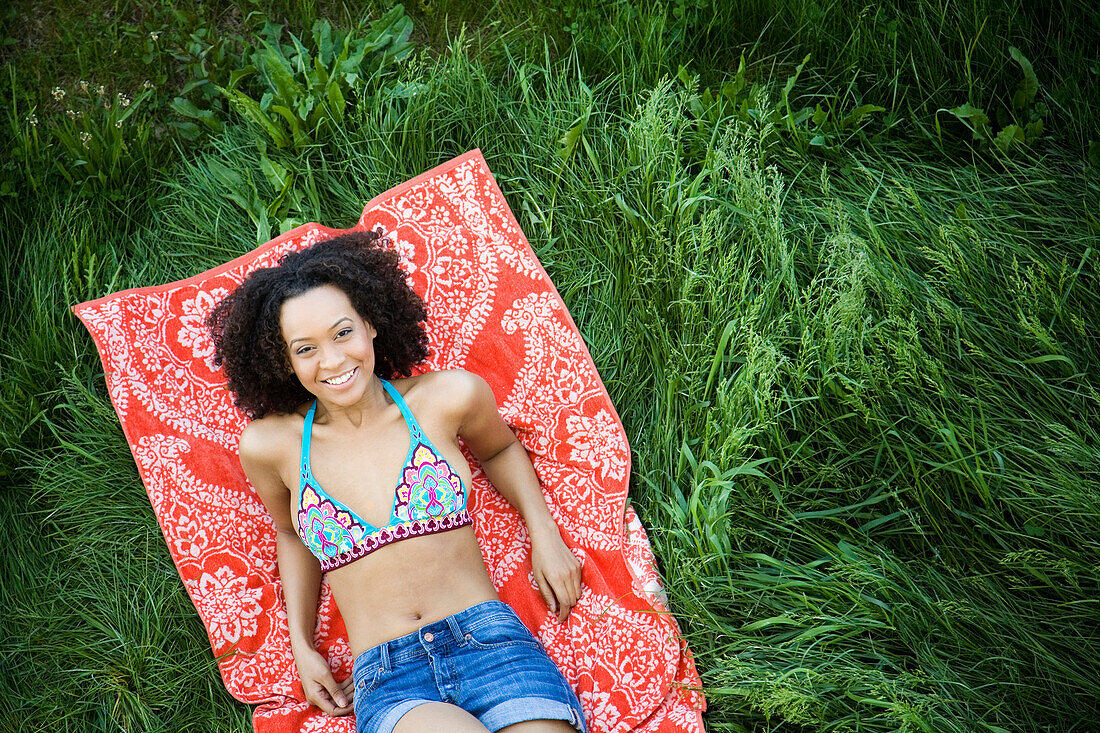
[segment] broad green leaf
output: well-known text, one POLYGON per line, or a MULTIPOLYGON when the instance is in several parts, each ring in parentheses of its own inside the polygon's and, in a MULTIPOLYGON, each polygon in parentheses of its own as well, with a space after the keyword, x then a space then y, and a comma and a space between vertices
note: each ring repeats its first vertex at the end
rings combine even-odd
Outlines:
POLYGON ((251 215, 255 214, 255 192, 250 182, 246 183, 245 179, 236 171, 215 160, 208 161, 207 169, 223 190, 224 195, 238 205, 245 211, 251 215))
POLYGON ((317 50, 317 55, 315 61, 326 67, 331 63, 334 55, 334 49, 332 35, 332 27, 328 20, 315 20, 312 30, 317 50))
POLYGON ((261 207, 254 218, 257 225, 257 242, 265 242, 271 240, 271 229, 268 214, 266 208, 261 207))
POLYGON ((976 139, 989 140, 991 136, 991 130, 989 126, 989 119, 981 108, 976 107, 967 103, 955 108, 947 110, 970 128, 973 134, 976 139))
POLYGON ((173 120, 170 124, 175 128, 184 139, 191 141, 197 140, 201 135, 201 130, 198 125, 192 122, 184 120, 184 121, 173 120))
POLYGON ((255 65, 250 64, 242 68, 231 72, 228 87, 230 89, 235 89, 241 81, 257 73, 257 69, 255 65))
POLYGON ((948 111, 961 120, 967 120, 978 124, 987 125, 989 121, 988 118, 982 109, 966 103, 948 111))
POLYGON ((277 45, 282 33, 283 26, 270 21, 266 21, 259 35, 270 44, 277 45))
POLYGON ((402 60, 412 51, 412 44, 407 41, 412 30, 412 22, 404 12, 403 6, 397 5, 380 18, 372 23, 365 37, 366 42, 364 52, 380 52, 382 65, 402 60))
POLYGON ((228 100, 231 107, 247 120, 264 130, 278 147, 286 147, 290 141, 286 132, 281 126, 267 116, 260 108, 257 102, 250 97, 236 90, 231 90, 220 87, 218 88, 228 100))
POLYGON ((677 75, 678 80, 683 84, 683 86, 689 90, 693 88, 693 82, 698 78, 690 74, 690 73, 685 66, 681 64, 678 68, 677 75))
POLYGON ((296 56, 292 65, 294 72, 304 74, 307 70, 309 66, 309 62, 310 54, 294 33, 289 33, 290 37, 296 52, 296 56))
POLYGON ((279 51, 265 43, 263 48, 254 57, 258 62, 265 79, 282 103, 289 105, 295 104, 301 97, 306 96, 304 87, 294 78, 293 71, 289 63, 279 51))
POLYGON ((303 141, 303 137, 300 118, 295 115, 294 111, 283 105, 271 105, 271 111, 277 113, 285 119, 292 134, 295 145, 299 144, 303 141))
POLYGON ((782 90, 781 96, 784 103, 789 109, 789 94, 793 89, 806 63, 807 63, 811 55, 807 54, 801 63, 797 66, 794 74, 788 78, 782 90))
POLYGON ((282 193, 289 184, 291 179, 288 169, 280 164, 270 160, 266 155, 262 155, 260 161, 261 170, 268 182, 277 192, 282 193))
POLYGON ((1020 66, 1024 76, 1017 88, 1012 100, 1013 106, 1017 109, 1022 109, 1034 101, 1038 91, 1039 84, 1031 63, 1018 48, 1010 45, 1009 50, 1010 55, 1020 66))
POLYGON ((296 113, 299 119, 304 121, 308 119, 311 111, 314 109, 315 99, 313 95, 305 94, 298 99, 294 107, 296 113))
POLYGON ((557 153, 560 158, 567 161, 571 158, 578 143, 579 143, 584 131, 587 126, 591 112, 591 106, 584 114, 577 118, 574 123, 559 140, 559 148, 557 153))
POLYGON ((221 122, 217 119, 213 111, 209 110, 202 110, 198 108, 191 102, 181 97, 176 97, 170 104, 171 109, 181 115, 188 118, 200 120, 205 125, 216 132, 221 130, 222 126, 221 122))
POLYGON ((813 122, 816 127, 820 127, 825 123, 828 118, 828 112, 822 108, 820 104, 816 104, 812 119, 813 122))
POLYGON ((853 110, 842 120, 840 125, 841 129, 846 130, 858 125, 863 118, 870 114, 885 112, 885 108, 881 106, 870 104, 866 104, 858 107, 853 110))
POLYGON ((345 99, 338 84, 334 83, 328 86, 327 97, 330 111, 337 123, 342 123, 344 118, 344 111, 346 104, 345 99))
POLYGON ((994 142, 997 147, 1004 152, 1008 152, 1013 149, 1021 145, 1025 142, 1025 137, 1023 129, 1017 125, 1013 124, 1004 127, 995 137, 994 142))
POLYGON ((184 84, 179 93, 180 96, 185 96, 190 92, 201 87, 210 85, 212 83, 207 79, 194 79, 184 84))
POLYGON ((322 93, 329 87, 331 76, 319 56, 314 58, 313 67, 313 71, 311 75, 312 89, 312 93, 322 93))
POLYGON ((813 115, 813 109, 809 107, 805 107, 789 116, 789 121, 796 126, 803 124, 813 115))
POLYGON ((733 81, 727 83, 723 88, 723 94, 732 101, 736 101, 737 97, 746 85, 745 74, 746 65, 745 60, 744 53, 742 53, 737 71, 733 81))

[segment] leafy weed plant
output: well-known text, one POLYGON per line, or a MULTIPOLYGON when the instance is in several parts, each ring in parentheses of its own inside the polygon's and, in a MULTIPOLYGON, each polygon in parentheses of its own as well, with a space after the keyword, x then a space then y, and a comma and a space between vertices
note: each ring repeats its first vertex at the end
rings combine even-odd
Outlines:
POLYGON ((412 24, 399 5, 361 31, 334 32, 328 21, 316 21, 312 30, 314 49, 310 51, 293 33, 289 33, 290 43, 278 42, 283 30, 275 24, 265 25, 260 46, 252 55, 252 64, 234 73, 227 87, 218 87, 230 104, 246 121, 262 130, 276 146, 300 148, 311 143, 317 135, 330 132, 333 126, 343 123, 347 103, 361 93, 368 79, 378 80, 389 71, 391 66, 407 57, 413 48, 408 40, 412 24), (258 101, 236 87, 254 74, 259 74, 264 90, 258 101))

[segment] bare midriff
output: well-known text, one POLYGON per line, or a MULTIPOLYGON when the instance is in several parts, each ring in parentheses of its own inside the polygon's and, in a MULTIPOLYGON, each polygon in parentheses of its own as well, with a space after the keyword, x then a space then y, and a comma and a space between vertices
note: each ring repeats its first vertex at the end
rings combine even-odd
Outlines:
POLYGON ((328 573, 328 579, 334 598, 344 620, 352 653, 356 656, 379 644, 411 633, 423 626, 485 601, 496 600, 498 596, 486 569, 472 526, 466 526, 451 531, 403 540, 384 547, 363 558, 328 573))

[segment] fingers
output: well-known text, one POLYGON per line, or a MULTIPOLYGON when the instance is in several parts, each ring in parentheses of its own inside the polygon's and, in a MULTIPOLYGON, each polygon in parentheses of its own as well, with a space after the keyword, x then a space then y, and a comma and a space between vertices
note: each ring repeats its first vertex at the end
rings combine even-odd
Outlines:
POLYGON ((559 614, 559 608, 557 600, 552 591, 549 584, 540 572, 535 572, 535 578, 538 588, 543 599, 552 613, 556 616, 559 614))
MULTIPOLYGON (((346 691, 343 683, 337 683, 330 677, 331 687, 327 687, 318 681, 314 681, 314 695, 309 701, 331 716, 340 716, 349 714, 353 708, 353 696, 346 691)), ((352 680, 352 687, 355 685, 352 680)))
POLYGON ((330 714, 336 716, 346 715, 352 712, 353 708, 353 696, 354 679, 350 677, 342 683, 337 683, 333 680, 334 688, 329 688, 329 693, 335 703, 334 710, 330 714), (349 684, 351 689, 348 688, 349 684))
POLYGON ((557 583, 552 586, 558 602, 557 619, 559 623, 564 623, 568 617, 577 600, 578 595, 573 587, 569 575, 559 577, 557 583))
POLYGON ((333 715, 337 707, 325 688, 319 681, 313 680, 309 681, 303 680, 303 689, 306 696, 307 702, 319 708, 329 715, 333 715))
POLYGON ((350 677, 343 682, 337 683, 331 673, 321 673, 316 679, 303 680, 303 689, 309 702, 331 716, 340 716, 349 714, 353 709, 353 696, 354 681, 350 677))
POLYGON ((580 597, 582 588, 581 575, 581 564, 575 557, 570 554, 570 562, 565 562, 554 572, 547 574, 540 572, 535 572, 535 578, 542 596, 552 614, 556 616, 559 623, 564 623, 580 597))

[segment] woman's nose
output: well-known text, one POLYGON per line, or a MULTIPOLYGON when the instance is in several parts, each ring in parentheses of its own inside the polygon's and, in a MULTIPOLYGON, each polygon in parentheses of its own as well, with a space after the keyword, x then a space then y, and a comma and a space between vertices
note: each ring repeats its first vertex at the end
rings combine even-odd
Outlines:
POLYGON ((323 368, 339 365, 342 361, 343 356, 341 351, 333 345, 321 346, 320 353, 320 366, 323 368))

